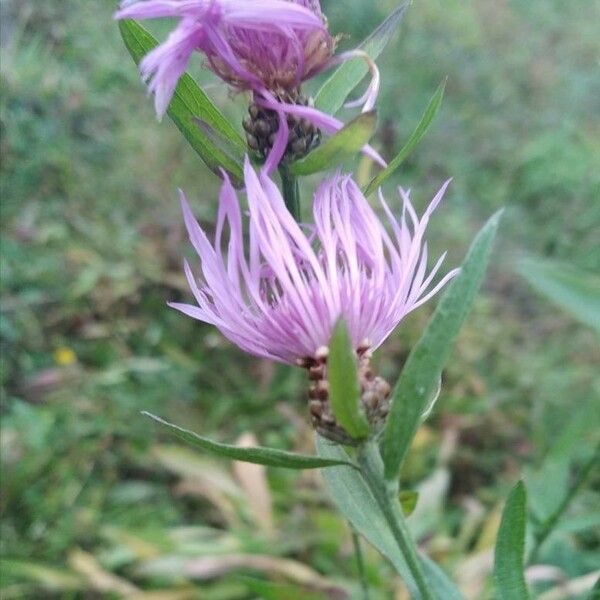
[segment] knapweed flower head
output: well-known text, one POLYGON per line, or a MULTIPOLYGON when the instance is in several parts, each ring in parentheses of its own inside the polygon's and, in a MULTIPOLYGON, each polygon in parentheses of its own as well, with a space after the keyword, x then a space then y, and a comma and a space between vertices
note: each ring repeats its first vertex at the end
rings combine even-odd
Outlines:
POLYGON ((232 342, 249 353, 289 364, 299 364, 314 357, 318 350, 329 344, 333 328, 340 317, 346 321, 355 350, 378 347, 405 316, 431 298, 457 272, 453 270, 434 285, 433 281, 446 255, 441 256, 429 272, 427 244, 424 239, 429 218, 441 200, 448 183, 443 185, 420 219, 412 206, 408 192, 401 190, 403 209, 400 219, 396 218, 380 193, 380 202, 391 227, 388 232, 352 178, 339 173, 323 182, 314 194, 313 224, 298 224, 290 214, 278 189, 263 170, 258 175, 246 159, 244 176, 249 210, 247 244, 246 248, 242 212, 236 192, 227 179, 222 185, 214 244, 196 221, 183 195, 182 202, 185 223, 192 243, 200 259, 201 272, 198 280, 186 261, 185 272, 197 305, 175 303, 171 306, 194 318, 214 325, 232 342))
POLYGON ((179 22, 166 41, 148 54, 141 63, 141 73, 155 95, 156 109, 160 116, 165 112, 177 82, 185 70, 192 54, 197 51, 205 56, 209 69, 238 90, 269 91, 278 97, 285 98, 305 80, 319 72, 328 62, 334 51, 335 41, 328 32, 318 0, 135 0, 125 2, 117 13, 116 18, 152 19, 166 17, 179 18, 179 22))
MULTIPOLYGON (((375 64, 363 50, 353 50, 334 57, 335 39, 330 35, 318 0, 126 0, 114 18, 152 19, 168 17, 179 18, 178 24, 165 41, 145 56, 140 65, 141 74, 155 98, 155 106, 159 118, 166 112, 178 81, 185 71, 194 51, 203 54, 210 69, 238 91, 251 90, 253 97, 248 118, 244 123, 250 148, 264 158, 271 154, 267 166, 269 173, 278 165, 282 157, 294 160, 304 155, 319 142, 320 130, 331 134, 344 126, 341 121, 314 108, 301 90, 301 83, 328 67, 357 57, 366 60, 371 72, 371 82, 363 96, 346 106, 362 106, 364 112, 373 109, 379 90, 379 73, 375 64)), ((384 167, 386 163, 372 148, 365 146, 365 152, 384 167)))

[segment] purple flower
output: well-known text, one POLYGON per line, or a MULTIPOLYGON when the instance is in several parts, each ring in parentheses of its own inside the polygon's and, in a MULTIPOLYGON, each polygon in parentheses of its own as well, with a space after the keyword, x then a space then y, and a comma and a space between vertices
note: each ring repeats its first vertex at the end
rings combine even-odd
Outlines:
POLYGON ((143 78, 148 81, 154 94, 157 113, 162 116, 166 110, 178 80, 184 72, 193 51, 199 51, 205 55, 209 68, 225 81, 240 90, 252 90, 260 93, 267 89, 278 97, 286 98, 288 91, 299 87, 301 82, 313 76, 327 64, 333 54, 335 43, 327 30, 318 0, 136 0, 123 3, 115 18, 152 19, 166 17, 180 18, 179 22, 166 41, 148 54, 143 60, 140 67, 143 78))
POLYGON ((198 305, 171 303, 173 307, 194 318, 214 325, 231 341, 249 353, 292 364, 314 356, 317 349, 328 345, 335 322, 342 316, 347 323, 355 349, 367 345, 372 349, 377 348, 407 314, 431 298, 458 271, 452 270, 436 284, 432 283, 444 260, 444 253, 427 275, 428 252, 424 236, 430 216, 439 203, 449 182, 445 183, 419 220, 406 191, 400 189, 404 205, 400 219, 396 219, 380 193, 380 201, 391 227, 388 232, 352 178, 339 173, 323 182, 315 193, 313 208, 314 224, 299 225, 287 210, 279 190, 264 172, 257 175, 246 159, 245 180, 249 211, 248 247, 244 248, 244 230, 240 205, 234 189, 227 179, 222 185, 214 245, 194 218, 183 194, 181 198, 186 227, 191 241, 200 258, 202 276, 198 282, 186 261, 185 273, 198 305))
MULTIPOLYGON (((334 57, 335 39, 329 34, 318 0, 126 0, 114 18, 150 19, 168 17, 178 18, 179 22, 166 41, 147 54, 139 65, 143 79, 149 83, 149 89, 154 95, 157 115, 162 118, 167 109, 179 79, 185 71, 192 53, 198 51, 206 57, 209 68, 237 90, 252 90, 254 103, 277 114, 278 128, 265 134, 268 157, 265 168, 268 173, 275 169, 286 152, 289 141, 288 118, 306 119, 325 132, 331 134, 343 127, 343 122, 310 106, 302 106, 307 100, 301 93, 300 84, 324 69, 344 61, 358 58, 367 62, 371 75, 371 81, 363 97, 347 104, 349 108, 362 105, 362 111, 372 110, 378 95, 380 80, 377 66, 364 50, 352 50, 334 57)), ((362 150, 384 168, 387 164, 374 149, 367 145, 362 150)))

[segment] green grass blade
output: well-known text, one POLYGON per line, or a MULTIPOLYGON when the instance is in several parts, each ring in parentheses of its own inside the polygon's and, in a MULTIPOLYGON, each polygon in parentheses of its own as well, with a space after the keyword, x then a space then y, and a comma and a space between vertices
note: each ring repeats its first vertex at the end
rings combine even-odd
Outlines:
POLYGON ((600 278, 595 275, 581 271, 571 265, 553 261, 536 258, 527 258, 519 261, 516 268, 518 273, 527 280, 535 290, 566 311, 581 322, 600 331, 600 278))
POLYGON ((265 600, 329 600, 332 596, 323 592, 312 590, 309 591, 308 587, 289 583, 278 583, 246 577, 240 577, 240 580, 248 587, 255 597, 265 600))
MULTIPOLYGON (((180 79, 168 109, 167 113, 193 148, 212 171, 219 175, 221 167, 228 172, 237 183, 243 180, 242 162, 232 157, 245 151, 245 145, 242 137, 217 108, 207 95, 186 72, 180 79), (215 144, 197 124, 199 118, 222 137, 222 144, 215 144), (223 152, 223 145, 231 146, 231 151, 223 152)), ((157 40, 142 26, 134 20, 121 20, 118 25, 126 47, 137 65, 147 53, 159 44, 157 40)))
POLYGON ((524 576, 524 552, 526 521, 526 491, 523 482, 519 482, 512 491, 506 503, 503 513, 496 543, 494 574, 500 595, 502 600, 527 600, 529 596, 524 576))
POLYGON ((371 138, 375 131, 377 121, 376 110, 361 114, 351 121, 335 134, 329 138, 304 158, 296 162, 289 168, 292 175, 301 176, 309 175, 338 165, 342 162, 358 153, 361 149, 371 138))
POLYGON ((173 433, 186 442, 205 451, 231 459, 269 466, 293 469, 308 469, 321 468, 339 465, 355 466, 348 460, 333 460, 309 455, 305 455, 264 447, 241 447, 214 441, 166 421, 155 415, 144 411, 143 414, 151 418, 155 421, 169 428, 173 433))
POLYGON ((430 100, 426 109, 420 121, 406 143, 399 152, 389 164, 388 167, 383 170, 369 183, 365 189, 365 194, 368 195, 380 186, 395 172, 421 140, 424 136, 438 111, 442 102, 446 83, 445 79, 438 87, 436 91, 430 100))
MULTIPOLYGON (((7 559, 0 560, 0 570, 5 578, 16 578, 34 582, 41 588, 45 590, 66 595, 70 595, 78 591, 82 591, 86 589, 86 581, 80 574, 64 567, 57 567, 53 565, 36 562, 29 560, 7 559)), ((2 585, 3 592, 6 588, 5 585, 2 585)))
POLYGON ((397 481, 401 465, 419 424, 427 403, 434 392, 442 370, 446 363, 458 333, 472 305, 485 273, 501 214, 500 210, 492 216, 473 241, 460 271, 443 296, 424 333, 411 352, 403 369, 393 392, 391 409, 384 432, 382 452, 384 460, 386 478, 391 481, 397 481))
POLYGON ((330 343, 327 367, 329 386, 329 397, 333 413, 337 421, 353 438, 358 439, 366 437, 369 432, 369 426, 359 406, 360 389, 358 379, 356 355, 353 350, 349 333, 345 322, 341 318, 335 326, 330 343))
MULTIPOLYGON (((368 68, 365 62, 359 59, 352 59, 339 66, 318 91, 315 97, 315 107, 324 112, 333 115, 342 107, 348 96, 368 73, 368 68)), ((358 47, 363 50, 374 60, 380 55, 398 28, 408 4, 404 4, 392 12, 358 47)))

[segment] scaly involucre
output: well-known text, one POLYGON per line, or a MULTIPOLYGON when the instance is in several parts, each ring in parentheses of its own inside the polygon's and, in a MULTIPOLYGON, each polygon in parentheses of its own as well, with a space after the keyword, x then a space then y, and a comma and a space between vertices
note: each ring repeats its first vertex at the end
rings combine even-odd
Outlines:
POLYGON ((185 272, 197 305, 175 303, 171 306, 196 319, 215 325, 228 339, 249 353, 291 364, 314 355, 317 349, 328 344, 335 324, 340 316, 346 320, 355 349, 367 341, 372 349, 377 348, 407 314, 427 301, 455 275, 457 270, 450 271, 437 284, 431 285, 446 255, 441 256, 427 275, 428 252, 424 236, 430 216, 439 203, 449 182, 445 182, 419 220, 407 192, 401 189, 404 210, 398 221, 380 193, 380 202, 390 224, 389 234, 351 176, 338 173, 323 182, 315 193, 313 208, 314 224, 299 225, 290 214, 277 187, 263 171, 257 175, 247 159, 245 166, 245 180, 249 211, 248 247, 245 251, 242 213, 236 192, 227 179, 222 185, 214 245, 197 223, 183 194, 181 198, 185 222, 191 241, 200 259, 202 275, 198 281, 186 261, 185 272))

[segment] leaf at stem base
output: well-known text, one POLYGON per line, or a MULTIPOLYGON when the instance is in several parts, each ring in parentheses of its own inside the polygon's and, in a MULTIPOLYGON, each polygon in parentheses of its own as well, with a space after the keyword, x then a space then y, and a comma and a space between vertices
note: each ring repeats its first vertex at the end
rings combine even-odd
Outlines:
POLYGON ((168 422, 148 412, 143 412, 143 414, 151 418, 158 423, 167 427, 176 435, 189 444, 211 453, 231 459, 275 467, 280 467, 292 469, 308 469, 321 468, 343 464, 353 466, 350 460, 329 459, 317 456, 299 454, 271 448, 261 447, 242 447, 214 441, 199 435, 193 432, 168 422))

